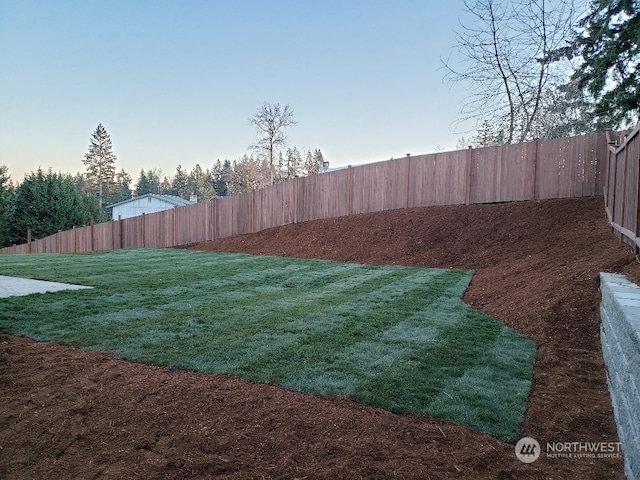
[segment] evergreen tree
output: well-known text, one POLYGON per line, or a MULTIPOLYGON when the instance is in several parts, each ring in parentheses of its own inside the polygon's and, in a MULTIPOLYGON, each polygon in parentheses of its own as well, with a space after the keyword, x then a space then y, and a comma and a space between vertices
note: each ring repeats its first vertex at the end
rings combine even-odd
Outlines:
MULTIPOLYGON (((590 13, 580 22, 581 33, 577 38, 578 53, 582 56, 583 61, 574 75, 579 84, 595 101, 595 113, 603 127, 622 127, 629 126, 638 121, 640 98, 640 0, 592 0, 590 13)), ((572 49, 568 48, 563 51, 572 56, 572 49)))
POLYGON ((150 192, 150 184, 144 169, 141 169, 136 185, 135 190, 135 196, 139 196, 144 195, 150 192))
POLYGON ((320 169, 323 165, 325 163, 325 159, 320 149, 315 149, 313 154, 311 167, 307 169, 308 174, 314 174, 319 173, 320 169))
POLYGON ((117 203, 131 198, 132 194, 131 184, 132 180, 131 176, 122 168, 116 175, 116 190, 111 199, 109 203, 117 203))
POLYGON ((115 176, 115 163, 116 157, 112 150, 112 143, 109 135, 103 125, 99 124, 91 136, 89 150, 85 155, 83 161, 87 169, 87 178, 93 186, 94 190, 98 197, 100 206, 102 207, 104 195, 113 189, 115 176))
POLYGON ((172 180, 171 185, 170 194, 183 198, 188 199, 190 194, 189 189, 189 178, 186 171, 182 169, 182 165, 177 165, 176 172, 172 180))
POLYGON ((281 178, 284 180, 288 180, 293 178, 297 176, 301 173, 303 160, 302 161, 302 156, 298 149, 296 147, 292 148, 288 148, 286 152, 286 157, 283 170, 281 173, 281 178))
POLYGON ((226 158, 222 164, 219 159, 218 159, 214 165, 212 172, 214 190, 217 196, 227 196, 229 193, 229 186, 233 176, 233 168, 231 162, 226 158))
POLYGON ((42 238, 60 231, 68 230, 75 226, 81 226, 89 224, 93 215, 96 222, 107 219, 94 194, 81 195, 78 191, 72 176, 53 173, 50 168, 46 173, 40 169, 27 175, 15 190, 15 211, 10 225, 12 242, 19 244, 27 241, 27 230, 31 230, 33 239, 42 238))
MULTIPOLYGON (((163 180, 161 180, 162 175, 162 171, 158 169, 149 169, 146 173, 144 169, 141 169, 135 189, 135 195, 139 196, 151 193, 156 194, 164 193, 165 188, 169 188, 167 184, 163 186, 163 180)), ((166 183, 169 179, 165 179, 166 183)))
POLYGON ((507 126, 500 123, 491 122, 487 120, 484 120, 478 129, 476 134, 473 138, 473 143, 478 147, 484 147, 500 145, 507 143, 507 135, 505 132, 508 128, 507 126))
POLYGON ((286 180, 286 160, 281 150, 278 153, 277 167, 275 170, 274 176, 273 183, 277 183, 286 180))
POLYGON ((214 186, 215 182, 211 173, 209 170, 203 171, 200 165, 197 163, 188 176, 188 184, 189 196, 184 198, 190 198, 191 193, 192 194, 197 196, 198 201, 204 201, 209 199, 215 195, 215 190, 214 186))
POLYGON ((8 173, 8 169, 6 165, 0 163, 0 248, 6 246, 10 245, 10 222, 13 214, 14 206, 14 190, 8 173))

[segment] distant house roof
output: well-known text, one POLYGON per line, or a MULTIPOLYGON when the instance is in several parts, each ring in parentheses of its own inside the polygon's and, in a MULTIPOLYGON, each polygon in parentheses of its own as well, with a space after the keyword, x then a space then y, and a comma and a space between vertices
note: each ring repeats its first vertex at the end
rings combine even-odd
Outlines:
POLYGON ((170 195, 163 195, 150 193, 131 198, 114 204, 108 205, 104 208, 111 208, 125 204, 134 201, 145 198, 153 198, 171 204, 175 206, 186 206, 196 203, 176 196, 170 195))

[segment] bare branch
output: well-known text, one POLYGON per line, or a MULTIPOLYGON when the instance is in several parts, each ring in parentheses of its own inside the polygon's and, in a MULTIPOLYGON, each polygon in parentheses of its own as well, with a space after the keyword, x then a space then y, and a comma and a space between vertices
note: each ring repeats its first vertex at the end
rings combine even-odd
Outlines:
POLYGON ((444 61, 445 79, 451 84, 465 84, 469 93, 460 112, 460 122, 474 119, 478 125, 484 121, 502 122, 504 143, 527 140, 531 134, 533 125, 541 113, 542 96, 549 92, 549 84, 558 83, 564 72, 555 53, 569 37, 573 23, 573 1, 551 0, 464 0, 466 19, 460 22, 461 30, 456 35, 457 62, 452 62, 451 57, 444 61))

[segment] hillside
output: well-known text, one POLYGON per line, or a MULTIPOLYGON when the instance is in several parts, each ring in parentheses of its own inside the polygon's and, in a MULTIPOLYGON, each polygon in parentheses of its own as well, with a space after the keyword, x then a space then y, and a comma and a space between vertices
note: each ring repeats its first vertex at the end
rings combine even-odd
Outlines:
MULTIPOLYGON (((469 478, 623 478, 621 460, 579 459, 545 459, 526 466, 513 456, 513 447, 454 423, 421 416, 396 415, 339 398, 315 398, 272 386, 253 384, 223 376, 206 376, 125 362, 103 354, 0 334, 3 425, 11 425, 0 433, 0 473, 11 478, 88 476, 163 478, 244 478, 262 475, 271 478, 392 478, 469 478), (16 421, 24 415, 30 423, 16 421)), ((474 269, 476 273, 464 300, 533 338, 539 345, 530 404, 523 423, 524 434, 542 442, 617 441, 599 342, 599 271, 625 272, 633 279, 640 279, 640 269, 630 248, 617 242, 607 223, 601 198, 588 198, 502 204, 411 209, 308 222, 186 247, 193 249, 318 258, 362 263, 474 269)))

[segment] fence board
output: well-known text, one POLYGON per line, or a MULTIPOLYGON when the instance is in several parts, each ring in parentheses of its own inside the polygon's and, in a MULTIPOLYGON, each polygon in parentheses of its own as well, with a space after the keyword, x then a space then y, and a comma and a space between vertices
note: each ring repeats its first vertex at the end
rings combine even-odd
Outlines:
POLYGON ((351 170, 351 179, 353 187, 350 197, 351 207, 351 214, 356 214, 403 208, 407 206, 408 181, 407 170, 409 163, 408 158, 404 158, 354 167, 351 170))
POLYGON ((570 169, 571 157, 571 143, 568 139, 562 138, 543 141, 539 141, 538 148, 537 183, 536 188, 537 195, 539 199, 558 198, 563 198, 571 196, 566 183, 570 181, 571 175, 570 169))
MULTIPOLYGON (((208 233, 209 229, 210 202, 203 202, 193 205, 174 208, 176 217, 175 218, 176 231, 175 233, 176 245, 185 245, 205 241, 209 239, 208 233)), ((173 246, 173 240, 171 240, 171 245, 167 246, 173 246)))
POLYGON ((255 192, 255 207, 254 230, 258 231, 269 228, 296 222, 296 191, 298 187, 299 178, 296 178, 290 181, 281 183, 261 189, 255 192))
POLYGON ((408 174, 409 180, 408 207, 418 207, 438 205, 465 204, 466 200, 467 178, 467 150, 414 156, 410 158, 409 170, 408 174))
POLYGON ((142 235, 142 220, 145 216, 139 216, 123 219, 121 224, 123 235, 123 248, 139 248, 144 246, 142 235))
POLYGON ((351 168, 341 170, 300 178, 298 192, 298 207, 297 218, 299 222, 327 218, 350 215, 349 195, 352 188, 350 180, 351 168))
POLYGON ((531 199, 532 186, 531 165, 535 160, 529 153, 535 151, 535 146, 533 142, 522 143, 522 144, 487 147, 472 150, 471 181, 470 203, 490 203, 531 199))

